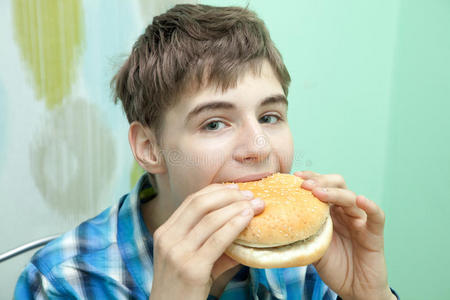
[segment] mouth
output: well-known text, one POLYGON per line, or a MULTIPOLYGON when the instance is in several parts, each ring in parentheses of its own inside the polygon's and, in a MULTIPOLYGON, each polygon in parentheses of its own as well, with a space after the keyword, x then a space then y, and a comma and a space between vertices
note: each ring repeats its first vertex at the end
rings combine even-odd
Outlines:
POLYGON ((249 175, 235 179, 231 180, 228 180, 228 182, 235 182, 233 183, 240 182, 244 182, 260 180, 261 179, 269 176, 273 174, 273 172, 264 172, 266 173, 262 173, 249 175))

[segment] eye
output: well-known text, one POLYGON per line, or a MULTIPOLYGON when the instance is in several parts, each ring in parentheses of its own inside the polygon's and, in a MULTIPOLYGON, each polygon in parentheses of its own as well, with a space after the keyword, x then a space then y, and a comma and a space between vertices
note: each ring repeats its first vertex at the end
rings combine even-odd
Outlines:
POLYGON ((281 118, 279 116, 275 115, 263 115, 265 116, 261 117, 262 123, 276 123, 276 122, 281 120, 281 118), (273 120, 273 122, 269 121, 272 120, 273 120))
POLYGON ((212 121, 203 126, 202 129, 208 131, 216 131, 221 128, 220 125, 221 124, 225 125, 224 124, 222 121, 214 120, 216 121, 212 121))

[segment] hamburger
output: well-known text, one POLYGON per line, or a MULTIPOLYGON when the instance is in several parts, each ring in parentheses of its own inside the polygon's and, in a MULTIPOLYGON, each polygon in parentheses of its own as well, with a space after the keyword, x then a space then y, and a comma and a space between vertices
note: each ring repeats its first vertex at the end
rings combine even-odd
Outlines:
MULTIPOLYGON (((265 208, 263 212, 253 218, 247 226, 227 249, 225 253, 236 261, 247 266, 257 268, 284 268, 308 265, 320 259, 326 251, 331 241, 333 229, 332 221, 329 212, 329 205, 319 200, 310 191, 300 188, 303 180, 295 175, 276 173, 268 177, 256 181, 242 182, 236 182, 240 190, 251 190, 255 196, 265 201, 265 208)), ((231 184, 235 182, 228 182, 224 184, 231 184)))

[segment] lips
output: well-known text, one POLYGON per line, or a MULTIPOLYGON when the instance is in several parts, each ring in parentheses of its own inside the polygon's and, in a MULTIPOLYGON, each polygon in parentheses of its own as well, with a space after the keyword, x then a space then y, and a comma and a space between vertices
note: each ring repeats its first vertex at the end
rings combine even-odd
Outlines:
POLYGON ((261 173, 257 174, 249 175, 235 179, 231 180, 228 181, 230 182, 243 182, 260 180, 261 179, 269 176, 273 174, 273 172, 264 172, 266 173, 261 173))

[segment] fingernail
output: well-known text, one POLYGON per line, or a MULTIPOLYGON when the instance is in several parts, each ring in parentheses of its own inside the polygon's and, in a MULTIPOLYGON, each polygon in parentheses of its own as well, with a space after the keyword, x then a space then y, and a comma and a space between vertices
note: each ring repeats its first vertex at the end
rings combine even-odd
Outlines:
POLYGON ((226 188, 234 189, 238 189, 239 188, 237 184, 228 184, 227 183, 226 188))
POLYGON ((263 206, 264 204, 264 203, 260 198, 256 198, 250 201, 252 206, 255 208, 259 208, 263 206))
POLYGON ((327 188, 323 188, 322 187, 321 192, 326 193, 328 192, 328 189, 327 188))
POLYGON ((251 198, 253 197, 253 193, 252 192, 248 190, 241 191, 241 193, 247 198, 251 198))

